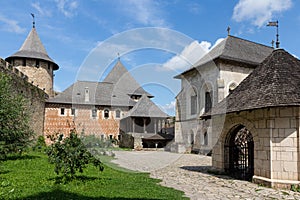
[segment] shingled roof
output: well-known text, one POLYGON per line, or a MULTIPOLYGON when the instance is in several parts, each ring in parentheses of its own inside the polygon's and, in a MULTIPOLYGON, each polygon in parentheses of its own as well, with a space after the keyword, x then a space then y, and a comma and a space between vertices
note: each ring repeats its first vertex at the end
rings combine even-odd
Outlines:
POLYGON ((158 106, 151 101, 145 93, 139 100, 134 107, 130 110, 126 116, 127 117, 144 117, 163 118, 167 118, 168 116, 167 114, 162 111, 161 110, 158 106))
POLYGON ((77 81, 61 93, 52 98, 48 99, 47 102, 50 103, 76 104, 94 105, 117 106, 134 106, 136 103, 127 95, 117 94, 113 94, 114 83, 101 82, 81 81, 77 81), (85 101, 85 90, 88 89, 89 93, 89 101, 85 101))
POLYGON ((47 102, 52 103, 58 103, 79 104, 96 105, 119 106, 133 106, 137 103, 131 98, 131 95, 136 95, 141 96, 144 94, 149 97, 153 97, 142 88, 131 75, 124 66, 119 60, 110 72, 106 77, 103 82, 79 81, 73 84, 61 93, 54 97, 49 99, 47 102), (85 89, 88 88, 89 92, 89 102, 85 101, 85 89))
POLYGON ((174 77, 176 78, 180 78, 180 75, 186 74, 186 73, 210 62, 218 60, 226 60, 239 62, 247 64, 251 66, 255 67, 263 61, 267 56, 271 54, 273 48, 257 43, 229 35, 222 41, 201 58, 193 67, 174 77))
POLYGON ((266 58, 253 72, 240 83, 236 89, 218 104, 210 111, 201 116, 201 118, 207 118, 213 115, 217 115, 221 114, 264 108, 286 106, 300 106, 300 61, 289 53, 282 49, 278 49, 273 51, 271 55, 266 58))
POLYGON ((6 61, 11 62, 9 61, 13 58, 31 58, 44 60, 50 62, 54 64, 53 70, 55 70, 59 69, 59 67, 48 55, 37 33, 35 28, 33 27, 27 37, 20 49, 17 52, 10 56, 5 59, 6 61))
POLYGON ((132 76, 121 62, 119 59, 113 68, 103 81, 104 82, 113 83, 114 85, 114 93, 121 93, 129 95, 137 95, 141 96, 141 95, 145 94, 149 97, 153 97, 152 95, 146 92, 132 76))

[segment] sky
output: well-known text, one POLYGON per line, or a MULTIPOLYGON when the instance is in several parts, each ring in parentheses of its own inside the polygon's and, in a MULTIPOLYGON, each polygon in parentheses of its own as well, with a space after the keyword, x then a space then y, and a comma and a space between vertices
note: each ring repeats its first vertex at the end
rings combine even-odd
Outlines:
POLYGON ((227 28, 230 27, 230 35, 270 46, 272 41, 276 39, 276 27, 265 26, 271 21, 279 21, 279 34, 280 46, 296 57, 300 58, 300 1, 296 0, 234 0, 230 1, 216 0, 116 0, 0 0, 0 57, 4 59, 16 52, 20 48, 32 27, 32 12, 35 16, 36 30, 49 55, 60 67, 55 73, 54 86, 55 90, 62 91, 78 80, 101 81, 116 62, 119 59, 141 85, 154 96, 153 101, 169 114, 174 116, 175 97, 180 90, 180 80, 173 77, 189 68, 202 56, 227 36, 227 28))

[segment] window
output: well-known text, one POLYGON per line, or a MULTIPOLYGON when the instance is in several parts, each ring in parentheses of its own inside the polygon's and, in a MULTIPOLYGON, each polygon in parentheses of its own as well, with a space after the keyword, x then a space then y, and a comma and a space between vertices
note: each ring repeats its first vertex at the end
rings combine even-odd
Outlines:
POLYGON ((229 86, 229 93, 233 93, 232 92, 237 86, 237 84, 235 83, 231 83, 229 86))
POLYGON ((65 115, 65 108, 60 108, 60 115, 63 116, 65 115))
POLYGON ((26 66, 26 59, 25 58, 21 61, 23 62, 22 65, 22 66, 26 66))
POLYGON ((109 139, 112 140, 113 139, 113 135, 109 135, 109 139))
POLYGON ((106 109, 104 111, 104 118, 107 119, 109 118, 109 111, 110 110, 106 109))
POLYGON ((98 109, 94 108, 92 110, 92 117, 95 118, 97 117, 97 110, 98 109))
POLYGON ((191 100, 190 104, 191 102, 191 115, 193 115, 197 113, 197 97, 198 96, 195 95, 191 96, 190 102, 191 100))
POLYGON ((121 135, 118 135, 118 139, 120 142, 121 138, 121 135))
POLYGON ((206 92, 205 95, 205 112, 208 112, 212 107, 212 101, 211 92, 206 92))
POLYGON ((120 118, 121 111, 119 110, 114 111, 116 112, 116 118, 120 118))
POLYGON ((89 89, 87 86, 85 89, 85 102, 89 102, 89 89))
POLYGON ((36 63, 35 65, 38 69, 40 66, 40 61, 38 60, 36 60, 36 63))
POLYGON ((75 108, 71 108, 71 115, 74 116, 75 116, 75 113, 76 109, 75 108))
POLYGON ((206 131, 204 134, 204 145, 208 145, 208 135, 206 131))

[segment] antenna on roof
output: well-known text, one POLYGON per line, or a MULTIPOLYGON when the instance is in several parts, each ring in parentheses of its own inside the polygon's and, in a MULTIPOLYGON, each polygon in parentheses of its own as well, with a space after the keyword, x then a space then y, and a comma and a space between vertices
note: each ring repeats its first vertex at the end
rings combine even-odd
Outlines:
POLYGON ((118 60, 120 60, 120 53, 118 51, 117 56, 118 54, 118 60))
POLYGON ((231 29, 229 25, 227 28, 228 37, 230 35, 230 31, 231 29))
POLYGON ((33 19, 33 28, 35 28, 35 17, 33 13, 31 13, 31 15, 33 19))
POLYGON ((279 44, 280 44, 279 39, 279 35, 278 31, 279 33, 278 28, 278 19, 277 21, 273 21, 272 23, 272 21, 267 24, 267 26, 275 26, 277 31, 276 34, 276 48, 279 48, 279 44))

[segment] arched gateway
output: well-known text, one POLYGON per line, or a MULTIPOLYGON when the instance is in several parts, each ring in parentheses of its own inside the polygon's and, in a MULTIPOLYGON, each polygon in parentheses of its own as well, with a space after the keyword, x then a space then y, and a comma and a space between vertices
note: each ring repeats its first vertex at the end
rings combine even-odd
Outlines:
POLYGON ((254 144, 252 134, 242 125, 238 125, 231 129, 228 134, 224 146, 224 151, 225 171, 229 173, 229 175, 235 178, 245 180, 252 180, 254 173, 254 144))

